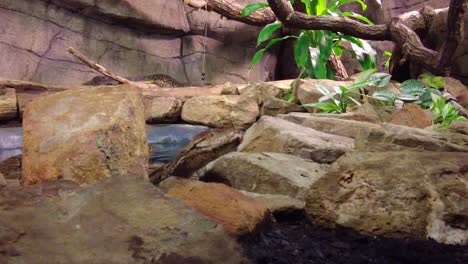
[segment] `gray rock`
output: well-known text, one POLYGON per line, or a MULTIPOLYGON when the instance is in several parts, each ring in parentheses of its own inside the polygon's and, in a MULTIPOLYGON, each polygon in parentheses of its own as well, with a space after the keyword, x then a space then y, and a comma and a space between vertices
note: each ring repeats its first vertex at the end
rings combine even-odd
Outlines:
POLYGON ((239 245, 225 233, 221 225, 216 224, 162 192, 145 180, 134 177, 125 177, 121 176, 104 180, 94 185, 83 188, 61 182, 42 184, 24 189, 4 188, 0 190, 0 202, 4 205, 0 210, 0 262, 5 263, 180 263, 249 263, 241 255, 239 245))
POLYGON ((165 123, 169 123, 179 121, 182 109, 182 100, 172 97, 155 97, 153 98, 145 98, 145 116, 146 122, 150 124, 165 123))
POLYGON ((263 203, 268 209, 268 210, 274 214, 283 214, 296 213, 304 210, 305 206, 305 201, 298 199, 285 195, 263 194, 256 193, 252 192, 242 191, 241 192, 250 197, 254 199, 263 203))
POLYGON ((346 152, 353 150, 353 139, 349 138, 325 133, 275 117, 263 116, 251 127, 247 131, 241 144, 238 149, 243 152, 276 152, 290 154, 321 163, 331 163, 346 152))
POLYGON ((205 181, 222 182, 236 189, 263 194, 284 195, 291 197, 300 199, 304 197, 304 194, 313 183, 327 172, 329 166, 317 163, 290 155, 278 153, 249 153, 235 152, 223 156, 208 164, 205 168, 200 171, 199 179, 205 181))
POLYGON ((17 109, 17 99, 15 89, 9 88, 2 88, 4 87, 0 88, 0 121, 10 120, 16 118, 18 110, 17 109))
POLYGON ((468 217, 468 206, 466 202, 468 198, 468 174, 466 170, 466 162, 468 158, 468 153, 442 152, 424 152, 406 151, 404 152, 355 152, 348 154, 337 160, 328 173, 316 181, 309 190, 306 200, 306 212, 309 219, 312 223, 329 227, 342 226, 352 228, 365 234, 404 238, 423 239, 430 237, 442 243, 453 243, 466 244, 468 240, 468 228, 466 224, 468 217))
POLYGON ((260 111, 260 115, 264 116, 262 115, 276 116, 280 114, 285 114, 293 112, 305 112, 306 110, 305 108, 301 106, 294 103, 288 102, 284 100, 277 98, 273 97, 269 97, 265 99, 264 98, 263 104, 260 111))

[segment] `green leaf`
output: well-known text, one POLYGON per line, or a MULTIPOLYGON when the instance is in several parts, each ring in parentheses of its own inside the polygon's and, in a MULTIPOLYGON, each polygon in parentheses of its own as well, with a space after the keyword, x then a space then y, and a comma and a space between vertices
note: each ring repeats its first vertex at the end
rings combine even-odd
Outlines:
POLYGON ((343 12, 342 15, 347 17, 351 17, 362 21, 369 25, 374 25, 374 23, 372 22, 366 17, 360 14, 352 12, 343 12))
POLYGON ((307 61, 310 60, 309 48, 310 46, 310 39, 309 35, 305 32, 301 32, 298 39, 295 44, 294 48, 294 52, 295 60, 296 64, 301 67, 306 67, 307 61))
POLYGON ((438 89, 443 88, 445 85, 445 81, 442 77, 438 76, 435 76, 429 73, 424 73, 419 76, 419 80, 427 85, 427 86, 438 89))
POLYGON ((249 72, 253 67, 253 66, 261 60, 265 51, 266 51, 266 48, 264 48, 256 52, 251 62, 249 68, 249 72))
POLYGON ((393 105, 395 101, 397 98, 397 94, 387 90, 382 90, 380 91, 375 91, 372 96, 372 98, 382 101, 386 101, 393 105))
POLYGON ((367 82, 374 73, 376 71, 373 69, 369 69, 371 70, 368 70, 361 72, 354 82, 354 84, 358 84, 367 82))
POLYGON ((254 12, 260 9, 267 7, 269 7, 269 5, 265 3, 251 3, 253 4, 249 4, 242 9, 241 15, 244 17, 246 17, 250 15, 254 12))
POLYGON ((312 107, 317 108, 325 112, 330 113, 337 113, 341 112, 339 107, 333 103, 319 102, 318 103, 314 103, 306 104, 302 105, 305 107, 312 107))
POLYGON ((281 28, 282 24, 280 21, 276 21, 265 26, 259 34, 257 42, 257 46, 269 39, 273 34, 274 32, 280 28, 281 28))
POLYGON ((407 95, 418 96, 423 94, 425 90, 425 84, 417 80, 409 79, 411 80, 404 81, 401 85, 400 87, 402 96, 403 95, 407 95))
POLYGON ((306 13, 309 15, 316 15, 316 13, 313 13, 312 7, 311 4, 311 0, 301 0, 301 2, 305 5, 306 9, 306 13))
POLYGON ((378 72, 379 73, 375 73, 370 76, 369 80, 371 83, 370 85, 378 87, 385 87, 390 81, 392 76, 390 75, 391 74, 378 72))

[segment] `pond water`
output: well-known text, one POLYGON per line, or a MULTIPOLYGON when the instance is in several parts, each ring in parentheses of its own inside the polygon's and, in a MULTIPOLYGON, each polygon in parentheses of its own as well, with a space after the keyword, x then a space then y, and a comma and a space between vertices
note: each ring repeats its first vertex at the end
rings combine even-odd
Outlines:
MULTIPOLYGON (((150 162, 166 162, 174 160, 178 153, 198 134, 208 129, 208 127, 183 124, 167 124, 163 125, 147 125, 148 142, 152 148, 150 155, 150 162)), ((14 156, 21 155, 22 153, 22 127, 14 127, 12 128, 0 128, 0 162, 14 156)))

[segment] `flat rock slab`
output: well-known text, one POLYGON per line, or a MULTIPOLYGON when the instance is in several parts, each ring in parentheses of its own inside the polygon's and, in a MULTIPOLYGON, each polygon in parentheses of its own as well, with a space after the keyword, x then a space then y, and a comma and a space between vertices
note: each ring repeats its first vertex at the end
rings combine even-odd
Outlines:
POLYGON ((76 185, 62 181, 36 185, 22 189, 0 188, 0 263, 167 263, 247 263, 240 254, 237 243, 224 232, 222 226, 211 221, 174 199, 169 197, 145 180, 133 177, 114 177, 85 188, 80 188, 76 185))
POLYGON ((221 182, 239 190, 264 194, 285 195, 291 197, 301 199, 312 184, 327 172, 329 166, 324 164, 320 164, 291 155, 279 153, 249 153, 235 152, 223 156, 212 162, 201 170, 200 180, 207 181, 221 182))
POLYGON ((290 154, 315 161, 319 163, 331 163, 345 153, 352 150, 354 144, 352 139, 348 137, 338 136, 325 133, 275 117, 263 116, 251 127, 247 131, 241 144, 238 149, 243 152, 276 152, 290 154))
POLYGON ((309 190, 306 200, 306 212, 309 219, 312 223, 328 227, 341 226, 351 228, 366 234, 400 238, 425 239, 429 237, 441 243, 456 244, 466 244, 468 240, 468 228, 467 224, 468 214, 468 176, 467 169, 468 153, 455 152, 401 151, 391 151, 387 152, 355 152, 347 154, 335 162, 328 173, 316 181, 309 190))
POLYGON ((67 91, 40 97, 28 104, 24 113, 23 124, 23 184, 31 184, 49 180, 64 179, 71 180, 81 183, 91 183, 101 178, 117 175, 131 175, 137 177, 147 177, 148 155, 148 146, 145 122, 143 101, 140 92, 122 87, 98 87, 73 91, 67 91))
POLYGON ((11 88, 8 88, 0 87, 0 121, 10 120, 16 118, 18 110, 17 109, 17 99, 15 89, 11 88))

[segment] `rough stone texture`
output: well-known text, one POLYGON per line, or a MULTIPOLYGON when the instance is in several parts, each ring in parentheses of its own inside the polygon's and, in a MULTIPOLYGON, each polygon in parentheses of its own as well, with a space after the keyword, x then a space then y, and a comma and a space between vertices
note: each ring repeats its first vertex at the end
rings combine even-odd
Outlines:
POLYGON ((282 90, 279 88, 269 83, 253 83, 239 90, 240 95, 246 96, 247 97, 251 97, 256 99, 258 104, 262 105, 265 99, 271 97, 275 97, 279 95, 282 90))
POLYGON ((179 121, 182 109, 182 100, 172 97, 155 97, 151 98, 145 99, 145 118, 146 122, 151 124, 158 123, 169 123, 179 121))
POLYGON ((277 215, 286 214, 291 214, 297 212, 303 211, 305 207, 305 201, 298 199, 285 195, 263 194, 256 193, 252 192, 242 191, 241 192, 248 196, 253 198, 258 201, 262 202, 268 209, 272 213, 277 215))
POLYGON ((7 182, 2 173, 0 173, 0 188, 1 188, 7 185, 7 182))
POLYGON ((449 92, 457 99, 458 103, 468 109, 468 90, 467 86, 462 83, 458 80, 453 78, 447 77, 444 78, 445 82, 445 86, 444 88, 449 92))
POLYGON ((340 226, 349 227, 366 234, 388 236, 392 237, 424 239, 429 236, 442 243, 467 243, 468 239, 467 221, 468 217, 468 193, 466 163, 468 159, 468 153, 412 152, 385 152, 381 153, 367 152, 355 152, 344 156, 335 163, 327 174, 316 181, 310 189, 306 201, 306 210, 309 220, 314 223, 329 227, 340 226))
POLYGON ((198 181, 177 178, 171 177, 163 182, 160 186, 166 193, 178 199, 188 206, 193 208, 215 222, 221 224, 230 235, 237 236, 247 235, 257 230, 264 223, 268 221, 269 213, 263 204, 245 195, 238 191, 223 184, 213 183, 206 183, 198 181))
POLYGON ((350 138, 328 134, 275 117, 263 116, 260 120, 247 130, 243 141, 238 149, 243 152, 276 152, 290 154, 321 163, 331 163, 346 152, 353 150, 353 140, 350 138))
POLYGON ((24 113, 23 125, 23 184, 31 184, 49 180, 64 179, 71 180, 81 183, 91 183, 101 178, 117 175, 131 175, 137 177, 147 177, 148 147, 144 117, 144 110, 142 97, 137 91, 115 87, 107 87, 63 92, 41 97, 28 104, 24 113))
MULTIPOLYGON (((122 76, 145 76, 155 74, 167 74, 179 82, 194 85, 201 85, 203 39, 203 27, 206 22, 209 28, 206 51, 206 83, 223 83, 227 81, 242 83, 247 81, 247 73, 250 61, 256 51, 255 40, 260 28, 222 19, 220 15, 210 12, 194 10, 185 6, 183 1, 151 0, 108 0, 100 1, 78 0, 31 1, 27 0, 2 0, 0 4, 0 20, 4 22, 0 26, 0 56, 3 60, 0 64, 0 77, 56 84, 79 84, 90 80, 97 74, 70 56, 66 51, 67 47, 72 46, 87 56, 122 76), (248 39, 238 39, 239 31, 248 32, 248 39)), ((273 50, 266 53, 264 59, 251 70, 250 80, 268 80, 273 79, 276 65, 276 56, 273 50)))
POLYGON ((390 119, 389 123, 399 125, 418 128, 424 128, 432 125, 431 113, 423 110, 418 105, 414 104, 406 104, 403 108, 394 113, 390 119))
POLYGON ((320 114, 298 113, 291 113, 287 115, 279 115, 278 117, 288 121, 308 127, 323 132, 346 137, 355 138, 362 132, 360 131, 376 130, 381 129, 381 126, 376 124, 365 122, 336 118, 333 117, 338 117, 342 115, 330 114, 320 114))
POLYGON ((23 156, 19 155, 18 156, 14 156, 2 161, 0 161, 0 173, 2 173, 6 179, 19 179, 21 178, 22 162, 22 157, 23 156))
POLYGON ((4 121, 13 119, 17 117, 17 99, 15 89, 9 88, 0 88, 0 121, 4 121))
POLYGON ((220 128, 225 128, 246 129, 253 123, 254 123, 259 115, 259 109, 255 98, 251 98, 237 95, 222 95, 218 96, 202 96, 189 99, 185 102, 182 111, 182 119, 189 123, 200 124, 220 128))
POLYGON ((457 134, 453 133, 441 133, 434 131, 390 124, 381 126, 381 128, 369 127, 371 129, 362 129, 356 138, 355 143, 355 148, 361 150, 380 151, 399 150, 408 149, 447 152, 468 152, 468 145, 464 138, 457 137, 457 134))
POLYGON ((294 103, 288 102, 284 100, 277 98, 273 97, 269 97, 269 98, 264 99, 263 104, 260 110, 260 115, 266 115, 275 116, 281 114, 286 114, 292 112, 305 112, 306 110, 305 108, 301 106, 294 103))
POLYGON ((453 121, 447 128, 450 132, 454 133, 465 134, 463 135, 468 135, 468 122, 464 121, 453 121))
POLYGON ((85 188, 77 188, 76 184, 71 184, 64 181, 52 182, 31 186, 27 188, 4 188, 0 190, 0 263, 56 263, 60 264, 71 263, 187 263, 246 263, 240 253, 238 245, 223 231, 221 226, 207 219, 198 213, 172 198, 165 195, 145 180, 129 176, 120 176, 105 180, 85 188))
POLYGON ((201 181, 218 182, 224 183, 234 188, 250 192, 265 194, 285 195, 296 198, 303 198, 304 194, 311 185, 326 172, 329 166, 300 158, 291 155, 278 153, 249 153, 235 152, 223 156, 208 164, 199 177, 201 181))

